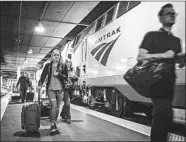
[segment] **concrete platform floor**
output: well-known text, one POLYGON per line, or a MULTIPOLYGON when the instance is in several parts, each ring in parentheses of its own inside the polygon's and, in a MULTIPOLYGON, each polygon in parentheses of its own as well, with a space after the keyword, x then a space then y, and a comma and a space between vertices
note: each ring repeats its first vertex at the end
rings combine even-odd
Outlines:
POLYGON ((71 108, 72 118, 72 122, 70 125, 65 123, 61 121, 57 124, 59 129, 60 129, 60 134, 52 136, 50 136, 49 132, 50 126, 49 119, 45 118, 41 118, 41 126, 38 135, 28 135, 25 131, 21 129, 21 109, 23 104, 8 104, 8 106, 1 122, 1 141, 148 141, 150 140, 149 136, 147 136, 112 123, 96 117, 81 111, 77 110, 71 108))

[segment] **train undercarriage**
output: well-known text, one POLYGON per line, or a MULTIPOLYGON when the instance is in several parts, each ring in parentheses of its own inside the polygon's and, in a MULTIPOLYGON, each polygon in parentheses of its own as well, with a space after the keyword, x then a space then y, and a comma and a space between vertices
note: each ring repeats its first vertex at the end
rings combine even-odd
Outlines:
POLYGON ((91 109, 95 109, 100 108, 106 112, 109 112, 114 116, 122 118, 129 116, 136 112, 141 113, 145 113, 145 114, 150 121, 152 118, 152 113, 153 107, 152 103, 146 103, 131 101, 119 91, 114 87, 92 87, 88 89, 87 88, 84 92, 80 90, 81 91, 77 90, 75 91, 72 103, 77 103, 78 99, 79 99, 81 105, 83 105, 87 106, 91 109))

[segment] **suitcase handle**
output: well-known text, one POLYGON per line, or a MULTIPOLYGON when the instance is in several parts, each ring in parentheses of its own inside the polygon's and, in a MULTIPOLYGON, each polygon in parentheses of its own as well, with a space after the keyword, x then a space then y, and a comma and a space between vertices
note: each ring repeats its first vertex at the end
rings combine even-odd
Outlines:
MULTIPOLYGON (((38 94, 38 103, 40 106, 40 93, 41 89, 39 89, 37 90, 38 94)), ((34 102, 37 103, 37 101, 34 102)))
POLYGON ((40 106, 40 93, 41 89, 39 89, 38 94, 38 103, 40 106))

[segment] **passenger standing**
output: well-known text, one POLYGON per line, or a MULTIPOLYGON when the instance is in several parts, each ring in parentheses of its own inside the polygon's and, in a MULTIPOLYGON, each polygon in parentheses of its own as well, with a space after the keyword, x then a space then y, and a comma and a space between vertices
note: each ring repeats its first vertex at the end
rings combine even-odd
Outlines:
POLYGON ((19 83, 20 85, 20 90, 21 102, 24 103, 27 91, 28 86, 29 84, 29 80, 28 79, 24 74, 24 72, 21 72, 21 76, 20 76, 16 85, 16 88, 18 88, 19 83))
POLYGON ((141 44, 139 51, 138 60, 142 60, 152 58, 162 59, 164 61, 168 64, 172 65, 173 70, 166 74, 164 79, 159 82, 154 86, 153 87, 151 91, 152 95, 150 96, 156 96, 151 99, 154 105, 153 115, 153 119, 151 131, 151 142, 166 142, 167 140, 168 130, 173 118, 172 105, 172 101, 174 92, 175 78, 176 78, 175 73, 175 59, 179 54, 181 51, 180 39, 176 37, 171 33, 171 29, 172 27, 175 23, 175 18, 177 15, 174 10, 172 4, 167 4, 163 6, 162 7, 158 14, 160 22, 162 23, 162 29, 161 27, 159 31, 156 31, 148 32, 145 36, 141 44))
POLYGON ((38 88, 39 90, 42 86, 44 82, 46 77, 48 76, 47 82, 46 85, 46 94, 47 94, 50 101, 51 106, 50 117, 51 129, 50 127, 51 133, 56 132, 58 132, 58 127, 57 129, 56 123, 59 112, 59 108, 61 103, 62 97, 63 85, 64 87, 63 83, 68 77, 67 70, 66 72, 62 70, 61 58, 60 50, 56 49, 54 49, 51 55, 51 62, 46 64, 44 67, 43 71, 42 71, 38 86, 38 88))

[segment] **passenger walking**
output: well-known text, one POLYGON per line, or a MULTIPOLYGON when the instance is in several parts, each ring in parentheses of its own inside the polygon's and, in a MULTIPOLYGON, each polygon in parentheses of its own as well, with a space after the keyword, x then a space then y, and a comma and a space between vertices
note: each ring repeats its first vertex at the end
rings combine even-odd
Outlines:
POLYGON ((51 55, 51 61, 45 65, 43 71, 42 71, 38 86, 38 88, 39 90, 42 86, 47 76, 46 90, 46 94, 47 94, 51 104, 50 118, 51 128, 50 127, 51 133, 56 132, 58 132, 58 127, 57 129, 56 123, 59 112, 59 108, 61 103, 62 97, 62 92, 64 89, 64 84, 63 84, 68 77, 67 69, 66 71, 64 70, 63 69, 61 61, 61 57, 60 50, 56 49, 54 49, 51 55))
POLYGON ((174 36, 171 32, 172 27, 175 23, 175 19, 177 15, 174 10, 172 4, 167 4, 163 6, 162 7, 158 14, 160 22, 162 23, 162 27, 161 29, 157 31, 153 31, 149 32, 145 35, 143 40, 140 46, 139 50, 138 61, 151 58, 155 58, 160 59, 168 64, 172 65, 173 70, 166 74, 164 78, 154 86, 153 86, 151 91, 153 98, 152 96, 152 101, 154 106, 153 115, 153 119, 151 131, 151 142, 166 142, 167 140, 168 131, 173 118, 172 105, 172 101, 174 92, 175 78, 176 78, 175 71, 175 60, 177 56, 182 54, 181 52, 181 48, 180 39, 174 36))
POLYGON ((75 91, 76 83, 78 80, 78 78, 72 66, 68 72, 68 76, 72 84, 70 88, 71 89, 68 89, 70 97, 70 100, 72 100, 74 91, 75 91))
POLYGON ((71 98, 73 94, 74 88, 75 90, 73 83, 74 85, 74 80, 77 81, 75 78, 76 78, 76 76, 74 77, 75 74, 71 73, 73 72, 72 62, 67 60, 65 64, 64 62, 65 69, 66 67, 68 71, 68 77, 70 78, 68 78, 71 83, 71 86, 67 89, 68 88, 64 89, 64 98, 63 96, 64 104, 60 115, 62 118, 63 119, 64 119, 67 124, 71 124, 71 117, 70 106, 71 98))
POLYGON ((28 80, 28 87, 32 87, 32 83, 31 78, 30 78, 28 73, 25 73, 25 76, 28 80))
POLYGON ((17 89, 19 84, 21 86, 19 88, 20 90, 21 102, 24 103, 27 91, 29 85, 29 81, 28 76, 27 78, 25 74, 24 76, 24 72, 21 72, 21 76, 20 76, 16 85, 16 87, 17 89))

